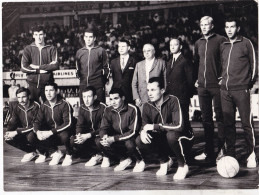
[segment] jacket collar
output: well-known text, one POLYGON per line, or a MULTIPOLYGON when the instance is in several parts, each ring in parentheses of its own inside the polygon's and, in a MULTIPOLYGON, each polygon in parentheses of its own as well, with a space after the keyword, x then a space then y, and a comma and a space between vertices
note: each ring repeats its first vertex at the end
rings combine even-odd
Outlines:
MULTIPOLYGON (((63 98, 59 95, 57 95, 57 101, 54 106, 54 107, 61 104, 63 102, 63 98)), ((48 100, 47 99, 44 103, 45 106, 46 104, 46 106, 51 108, 51 106, 48 100)))
MULTIPOLYGON (((97 100, 95 100, 93 104, 93 110, 92 111, 98 110, 100 107, 100 102, 97 100)), ((82 106, 83 109, 90 112, 90 110, 84 103, 82 106)))
MULTIPOLYGON (((169 95, 168 94, 164 94, 163 97, 163 101, 161 105, 162 108, 163 104, 169 100, 169 95)), ((151 102, 149 99, 148 104, 149 104, 156 108, 157 108, 154 102, 151 102)))
MULTIPOLYGON (((215 36, 217 35, 214 33, 213 33, 207 38, 210 39, 215 36)), ((199 39, 204 40, 206 39, 204 35, 199 39)))
MULTIPOLYGON (((94 45, 91 49, 91 50, 94 49, 101 47, 97 45, 94 45)), ((90 50, 85 46, 81 49, 86 50, 90 50)))
MULTIPOLYGON (((243 40, 243 36, 239 35, 237 35, 237 39, 232 43, 238 42, 241 42, 243 40)), ((223 44, 230 44, 231 43, 229 38, 228 37, 227 41, 223 42, 223 44)))
POLYGON ((18 104, 18 106, 21 110, 26 111, 28 111, 34 107, 34 102, 30 100, 29 105, 29 107, 27 109, 23 106, 20 104, 18 104))
MULTIPOLYGON (((35 43, 34 41, 32 44, 31 42, 31 46, 33 46, 38 48, 35 43)), ((50 47, 52 45, 48 45, 46 44, 41 48, 50 47)))

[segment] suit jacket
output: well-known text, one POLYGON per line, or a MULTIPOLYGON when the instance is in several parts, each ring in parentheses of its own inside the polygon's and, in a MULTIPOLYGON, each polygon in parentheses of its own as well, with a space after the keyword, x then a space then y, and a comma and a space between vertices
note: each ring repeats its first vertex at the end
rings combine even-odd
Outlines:
POLYGON ((129 56, 129 58, 125 67, 123 71, 121 70, 121 66, 120 57, 117 58, 111 61, 111 70, 113 82, 112 88, 121 88, 125 95, 125 97, 128 103, 132 103, 133 102, 132 89, 131 85, 134 72, 136 64, 136 60, 131 56, 129 56))
MULTIPOLYGON (((140 99, 142 102, 143 103, 147 102, 149 100, 147 92, 146 70, 145 64, 145 60, 142 61, 137 63, 136 66, 134 73, 133 79, 132 81, 132 85, 133 99, 140 99)), ((149 73, 149 78, 156 77, 160 77, 164 79, 164 83, 166 88, 166 68, 165 61, 160 59, 155 59, 151 69, 149 73)))
POLYGON ((174 63, 172 68, 171 66, 172 64, 172 57, 167 63, 166 70, 167 76, 166 74, 167 82, 167 88, 166 90, 168 94, 176 96, 180 101, 180 102, 185 101, 190 101, 190 97, 192 97, 194 88, 193 73, 193 64, 186 59, 181 53, 180 55, 174 63))

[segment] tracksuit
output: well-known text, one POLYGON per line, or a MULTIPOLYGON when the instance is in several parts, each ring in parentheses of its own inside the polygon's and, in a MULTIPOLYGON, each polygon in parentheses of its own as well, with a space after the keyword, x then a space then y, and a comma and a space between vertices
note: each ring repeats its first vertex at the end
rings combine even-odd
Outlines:
POLYGON ((87 86, 91 86, 95 87, 97 95, 97 99, 102 102, 105 102, 105 92, 104 88, 110 73, 110 70, 107 57, 107 53, 106 52, 102 47, 98 46, 94 46, 93 48, 89 49, 85 47, 82 48, 77 51, 76 56, 76 64, 77 74, 80 80, 80 84, 79 88, 80 90, 79 94, 80 98, 80 104, 83 104, 82 93, 82 92, 87 86))
POLYGON ((46 99, 44 92, 44 85, 48 82, 53 82, 54 80, 53 75, 53 71, 58 70, 59 66, 57 50, 54 46, 48 45, 43 46, 40 50, 35 44, 36 43, 32 43, 32 44, 25 47, 21 61, 21 71, 25 73, 27 73, 27 83, 29 84, 29 88, 31 95, 31 99, 35 101, 39 102, 39 97, 41 97, 43 102, 47 100, 46 99), (30 64, 37 65, 39 65, 39 69, 36 70, 30 67, 30 64), (40 70, 44 70, 48 72, 46 73, 40 73, 40 70))
POLYGON ((121 108, 115 109, 111 106, 106 108, 101 124, 99 135, 100 135, 96 142, 98 146, 102 151, 104 156, 109 157, 116 159, 125 159, 129 157, 139 160, 142 160, 141 154, 139 152, 136 148, 135 139, 138 134, 141 123, 140 112, 137 107, 131 104, 126 104, 125 101, 121 108), (113 136, 116 141, 109 146, 111 147, 106 147, 102 146, 100 142, 104 135, 113 136))
POLYGON ((257 68, 255 51, 253 46, 250 40, 246 38, 241 36, 237 36, 237 39, 232 43, 228 40, 224 42, 221 46, 221 57, 223 69, 222 75, 221 94, 222 107, 224 118, 225 132, 227 148, 227 155, 235 156, 236 129, 235 125, 235 121, 236 107, 238 110, 240 115, 242 126, 244 130, 247 147, 247 152, 248 156, 254 151, 255 145, 255 138, 252 118, 251 108, 250 89, 253 85, 256 79, 257 73, 257 68))
POLYGON ((7 140, 6 142, 11 145, 22 150, 23 151, 27 153, 34 152, 37 148, 37 137, 35 133, 33 131, 33 121, 34 121, 40 106, 37 102, 33 101, 30 101, 29 107, 27 109, 21 105, 20 104, 16 104, 12 113, 11 118, 9 122, 7 127, 7 131, 17 131, 18 134, 12 139, 14 140, 7 140))
POLYGON ((52 107, 51 106, 49 102, 50 101, 45 101, 41 106, 38 113, 36 120, 34 122, 34 131, 36 134, 38 130, 45 131, 51 130, 54 133, 48 139, 40 141, 40 147, 44 150, 51 150, 56 151, 58 145, 65 145, 67 154, 71 155, 72 151, 70 144, 71 129, 72 123, 72 109, 69 103, 67 102, 59 96, 58 95, 56 104, 52 107))
POLYGON ((221 107, 220 88, 219 84, 221 77, 222 67, 220 59, 220 44, 227 39, 226 38, 217 34, 213 34, 207 38, 203 37, 196 41, 195 46, 195 58, 194 60, 197 67, 198 65, 198 94, 200 107, 202 114, 202 121, 204 129, 205 137, 205 153, 209 159, 214 161, 215 157, 214 146, 214 140, 213 142, 214 134, 214 127, 212 105, 213 100, 214 111, 216 115, 216 119, 218 127, 218 153, 223 146, 225 142, 224 137, 224 129, 222 109, 221 107))
POLYGON ((183 142, 192 140, 193 136, 192 132, 185 132, 184 129, 182 114, 178 98, 176 96, 168 95, 163 95, 163 102, 160 109, 156 107, 155 103, 149 102, 145 103, 143 107, 142 120, 142 130, 146 124, 154 124, 154 131, 148 131, 152 138, 150 144, 144 144, 141 140, 140 136, 137 137, 136 142, 137 146, 141 152, 145 157, 149 154, 154 154, 158 155, 158 160, 162 163, 166 163, 169 159, 168 157, 173 153, 177 156, 178 166, 184 166, 186 163, 186 152, 183 142))

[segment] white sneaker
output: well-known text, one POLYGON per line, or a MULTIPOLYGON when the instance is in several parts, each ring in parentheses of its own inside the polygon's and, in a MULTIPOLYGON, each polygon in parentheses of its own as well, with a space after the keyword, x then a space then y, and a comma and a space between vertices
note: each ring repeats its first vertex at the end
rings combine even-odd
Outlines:
POLYGON ((257 166, 257 162, 256 157, 254 152, 253 151, 247 159, 247 167, 250 168, 256 168, 257 166))
POLYGON ((63 161, 62 166, 70 166, 72 163, 72 155, 70 155, 66 154, 65 159, 63 161))
POLYGON ((102 162, 101 167, 105 168, 110 167, 111 163, 110 164, 110 159, 106 157, 103 157, 103 161, 102 162))
POLYGON ((194 157, 196 158, 193 159, 198 160, 205 160, 207 155, 204 153, 201 154, 194 157))
POLYGON ((86 162, 85 166, 90 167, 90 166, 94 166, 100 163, 102 159, 102 156, 99 154, 95 154, 97 155, 92 156, 90 160, 87 162, 86 162))
POLYGON ((145 163, 142 159, 141 161, 137 162, 136 163, 135 168, 134 166, 133 172, 143 172, 145 168, 145 163))
POLYGON ((44 163, 46 160, 46 156, 41 154, 39 156, 35 161, 36 164, 40 163, 44 163))
POLYGON ((160 164, 160 168, 156 173, 157 176, 163 176, 167 174, 167 172, 169 169, 173 164, 173 160, 169 157, 169 158, 168 162, 160 164))
POLYGON ((28 162, 32 160, 32 159, 36 157, 36 153, 34 152, 29 153, 25 154, 21 160, 21 162, 28 162))
POLYGON ((174 180, 180 180, 185 179, 185 178, 189 171, 188 165, 185 164, 183 167, 178 167, 177 171, 173 177, 174 180))
POLYGON ((49 165, 52 165, 50 166, 54 165, 58 165, 60 160, 61 159, 63 155, 61 151, 59 150, 56 151, 56 152, 51 155, 52 159, 49 163, 49 165))
POLYGON ((120 162, 120 164, 115 167, 114 169, 115 173, 117 171, 121 171, 126 169, 132 162, 133 161, 129 158, 126 159, 120 162))

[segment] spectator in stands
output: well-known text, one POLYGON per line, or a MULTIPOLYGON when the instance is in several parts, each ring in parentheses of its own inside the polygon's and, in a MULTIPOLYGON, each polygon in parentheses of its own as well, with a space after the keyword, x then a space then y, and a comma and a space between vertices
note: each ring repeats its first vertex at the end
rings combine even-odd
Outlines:
MULTIPOLYGON (((30 161, 36 157, 36 152, 38 140, 36 135, 33 131, 33 123, 37 114, 39 109, 39 105, 37 102, 33 101, 29 98, 31 92, 27 89, 22 87, 16 91, 16 95, 19 103, 14 106, 11 119, 10 120, 7 127, 7 131, 4 136, 6 143, 7 143, 27 153, 21 158, 21 162, 26 162, 30 161)), ((37 163, 37 160, 34 162, 37 163)))
POLYGON ((204 152, 194 157, 197 160, 205 160, 212 165, 215 165, 216 159, 214 148, 214 127, 212 105, 213 101, 214 111, 216 115, 216 120, 218 124, 218 149, 217 153, 221 156, 224 145, 224 130, 223 117, 221 105, 220 92, 220 87, 219 83, 221 79, 222 65, 220 61, 220 44, 226 40, 224 37, 213 32, 214 25, 213 24, 213 18, 209 16, 203 16, 200 21, 200 27, 203 35, 200 39, 196 41, 195 46, 195 59, 196 73, 195 77, 199 79, 196 81, 196 85, 198 88, 198 94, 200 107, 202 114, 202 121, 204 129, 205 139, 205 147, 204 152))
POLYGON ((90 29, 85 29, 83 37, 84 35, 85 46, 77 51, 76 56, 76 64, 77 74, 80 80, 80 87, 79 85, 80 90, 79 94, 80 98, 80 104, 83 104, 82 93, 83 90, 88 86, 94 86, 96 89, 97 99, 102 102, 105 102, 105 92, 104 88, 110 72, 109 67, 107 56, 107 54, 105 50, 97 45, 95 45, 96 36, 96 32, 95 31, 90 29))
POLYGON ((40 96, 43 103, 46 99, 44 92, 44 87, 47 82, 53 82, 54 80, 53 75, 53 71, 59 69, 57 49, 53 46, 45 44, 44 38, 45 36, 45 29, 41 26, 36 26, 32 31, 35 42, 29 45, 24 48, 23 56, 21 62, 21 70, 27 74, 27 82, 29 86, 29 89, 31 93, 31 99, 39 102, 40 96))
POLYGON ((79 109, 79 113, 77 122, 76 127, 76 135, 71 137, 70 140, 71 145, 76 149, 75 153, 76 153, 80 156, 87 154, 93 156, 84 166, 94 166, 101 162, 102 158, 101 151, 97 150, 99 149, 96 145, 95 141, 99 134, 100 126, 104 111, 106 107, 104 104, 97 100, 97 97, 95 87, 89 86, 82 91, 82 95, 84 102, 79 109))
POLYGON ((109 93, 112 106, 106 108, 102 121, 100 129, 99 138, 97 138, 96 142, 98 146, 102 151, 104 156, 102 162, 101 167, 110 167, 110 158, 120 158, 120 164, 115 167, 113 171, 121 171, 125 169, 132 163, 132 159, 136 159, 138 164, 142 159, 142 158, 139 152, 136 148, 135 139, 138 133, 140 126, 141 120, 139 111, 135 105, 129 104, 125 102, 125 97, 122 91, 117 88, 113 88, 109 93))
POLYGON ((129 55, 130 45, 129 41, 125 39, 121 39, 118 44, 118 51, 120 55, 119 57, 111 61, 111 71, 113 83, 112 88, 121 88, 121 89, 125 95, 125 101, 129 103, 133 103, 132 90, 132 89, 131 85, 135 67, 136 65, 136 61, 133 57, 129 55))
POLYGON ((143 48, 143 53, 145 58, 146 59, 142 61, 137 63, 136 66, 132 82, 132 86, 133 98, 135 101, 136 105, 142 108, 143 104, 148 101, 147 85, 149 78, 156 77, 161 77, 164 81, 165 84, 166 82, 166 70, 165 61, 158 59, 155 58, 155 50, 153 45, 149 44, 145 44, 143 48))
POLYGON ((16 81, 13 77, 11 80, 11 85, 8 90, 9 100, 9 114, 8 114, 10 118, 12 115, 12 113, 14 109, 18 103, 18 101, 16 93, 19 88, 16 84, 16 81))
MULTIPOLYGON (((36 119, 34 122, 34 131, 36 132, 37 136, 40 141, 39 146, 47 151, 53 152, 51 156, 52 160, 49 163, 49 165, 57 165, 63 156, 62 152, 58 149, 58 145, 65 145, 66 149, 66 155, 63 161, 62 166, 68 166, 72 164, 72 149, 70 145, 70 141, 72 121, 72 110, 70 104, 63 99, 58 93, 58 87, 56 83, 47 83, 45 86, 45 93, 47 100, 41 106, 36 119)), ((46 153, 40 152, 39 158, 38 158, 40 162, 45 162, 46 158, 46 153)))

